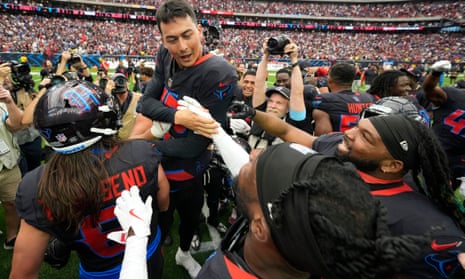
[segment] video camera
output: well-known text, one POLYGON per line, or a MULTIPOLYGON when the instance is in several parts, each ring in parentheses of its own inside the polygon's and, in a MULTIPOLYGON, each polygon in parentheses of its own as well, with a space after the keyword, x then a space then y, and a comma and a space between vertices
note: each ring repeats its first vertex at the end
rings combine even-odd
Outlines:
POLYGON ((24 89, 28 92, 31 93, 34 87, 34 82, 30 73, 31 71, 30 67, 28 63, 17 63, 19 62, 13 60, 9 62, 10 64, 12 80, 16 83, 14 86, 14 91, 16 91, 20 89, 24 89))
POLYGON ((68 64, 71 66, 81 62, 81 57, 78 55, 73 53, 68 61, 68 64))
POLYGON ((203 35, 205 39, 205 45, 210 49, 208 50, 213 50, 218 46, 222 29, 220 25, 218 24, 212 24, 214 25, 209 25, 204 28, 203 29, 203 35))
POLYGON ((284 47, 291 42, 290 41, 288 37, 289 36, 284 35, 280 35, 275 37, 270 37, 268 40, 267 45, 269 53, 273 55, 280 55, 284 54, 284 47))

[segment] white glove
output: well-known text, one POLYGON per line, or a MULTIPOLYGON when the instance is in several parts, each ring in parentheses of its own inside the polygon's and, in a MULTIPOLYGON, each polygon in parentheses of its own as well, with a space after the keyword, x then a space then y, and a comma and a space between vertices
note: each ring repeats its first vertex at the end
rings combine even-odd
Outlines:
MULTIPOLYGON (((218 149, 226 165, 230 171, 233 176, 238 175, 240 170, 243 165, 249 162, 249 154, 227 134, 221 126, 219 126, 218 133, 213 135, 212 138, 215 145, 218 149)), ((190 110, 195 113, 203 117, 212 118, 210 114, 202 109, 202 106, 194 99, 190 97, 184 96, 183 100, 179 100, 178 103, 185 108, 190 110)))
POLYGON ((230 121, 230 127, 232 130, 234 134, 241 134, 248 135, 248 132, 249 134, 251 128, 245 120, 241 119, 237 119, 231 118, 230 121))
POLYGON ((136 237, 144 237, 150 235, 150 226, 153 209, 152 208, 152 197, 148 196, 144 204, 139 194, 139 188, 136 186, 131 186, 130 191, 124 190, 121 195, 116 201, 116 207, 115 205, 114 213, 118 220, 123 230, 112 232, 107 235, 107 238, 119 243, 124 244, 126 241, 129 228, 132 228, 136 237))
POLYGON ((171 127, 171 123, 162 122, 158 121, 153 121, 153 124, 150 130, 152 135, 156 138, 158 139, 162 138, 165 133, 168 132, 171 127))
POLYGON ((436 62, 431 66, 432 71, 437 72, 449 72, 451 69, 451 65, 450 61, 446 60, 441 60, 436 62))
POLYGON ((207 118, 212 118, 211 114, 207 111, 203 110, 203 106, 195 99, 188 96, 184 96, 182 100, 178 100, 178 110, 187 109, 191 110, 191 111, 200 116, 207 118))

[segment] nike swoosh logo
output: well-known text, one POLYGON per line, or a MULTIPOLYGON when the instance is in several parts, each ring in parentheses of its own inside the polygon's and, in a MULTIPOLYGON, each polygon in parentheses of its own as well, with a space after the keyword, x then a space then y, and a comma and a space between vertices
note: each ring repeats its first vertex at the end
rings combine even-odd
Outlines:
POLYGON ((134 211, 135 211, 135 209, 131 209, 129 212, 130 215, 142 221, 144 221, 142 218, 137 215, 136 215, 134 211))
POLYGON ((440 244, 435 240, 433 240, 431 244, 431 248, 435 251, 440 251, 449 249, 454 247, 457 246, 458 242, 457 241, 450 243, 440 244))

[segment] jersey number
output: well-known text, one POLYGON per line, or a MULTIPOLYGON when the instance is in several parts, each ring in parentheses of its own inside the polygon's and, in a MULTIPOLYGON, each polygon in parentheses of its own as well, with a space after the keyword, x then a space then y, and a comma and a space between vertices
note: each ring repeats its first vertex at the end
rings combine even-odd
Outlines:
POLYGON ((110 232, 120 228, 118 224, 117 220, 114 214, 114 205, 101 211, 100 214, 99 222, 96 227, 92 226, 90 217, 86 217, 81 227, 80 232, 83 238, 78 241, 84 244, 95 254, 101 257, 112 257, 116 256, 120 254, 124 251, 125 246, 116 243, 107 239, 107 234, 110 232))
POLYGON ((340 117, 340 124, 339 131, 342 132, 343 132, 351 128, 357 124, 359 120, 359 116, 357 115, 345 114, 341 114, 340 117))
POLYGON ((465 115, 465 110, 458 109, 453 112, 453 113, 449 114, 445 119, 444 117, 444 124, 450 126, 451 128, 450 132, 456 135, 458 135, 462 137, 465 137, 465 133, 463 133, 465 126, 465 119, 463 118, 465 115))

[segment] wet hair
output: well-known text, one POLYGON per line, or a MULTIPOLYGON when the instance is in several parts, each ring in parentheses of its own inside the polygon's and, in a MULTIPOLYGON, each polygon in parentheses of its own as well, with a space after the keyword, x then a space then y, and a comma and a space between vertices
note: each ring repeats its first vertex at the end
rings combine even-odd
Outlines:
POLYGON ((376 95, 380 98, 389 97, 387 96, 392 96, 392 91, 396 84, 399 78, 403 76, 408 76, 404 72, 395 70, 390 70, 384 72, 376 77, 373 81, 371 87, 366 91, 372 95, 376 95))
POLYGON ((162 32, 161 27, 161 23, 168 23, 172 21, 176 18, 184 18, 189 16, 195 24, 197 24, 197 20, 195 12, 191 4, 183 0, 169 0, 165 2, 157 9, 156 14, 157 25, 161 34, 162 32))
MULTIPOLYGON (((296 227, 289 227, 289 218, 295 218, 295 214, 293 204, 307 199, 308 212, 298 213, 307 218, 319 249, 323 263, 326 267, 321 275, 326 279, 347 278, 367 279, 372 278, 388 278, 396 273, 405 265, 414 260, 428 242, 429 237, 408 235, 398 236, 392 236, 387 226, 386 219, 386 210, 378 201, 373 199, 367 186, 358 175, 354 167, 349 163, 343 163, 333 158, 323 160, 316 168, 313 177, 298 180, 273 203, 273 220, 271 225, 283 231, 300 229, 296 227)), ((299 250, 290 252, 299 254, 299 250)))
POLYGON ((329 76, 334 83, 339 85, 352 86, 352 84, 355 78, 356 71, 354 65, 347 63, 338 63, 330 67, 329 74, 329 76))

